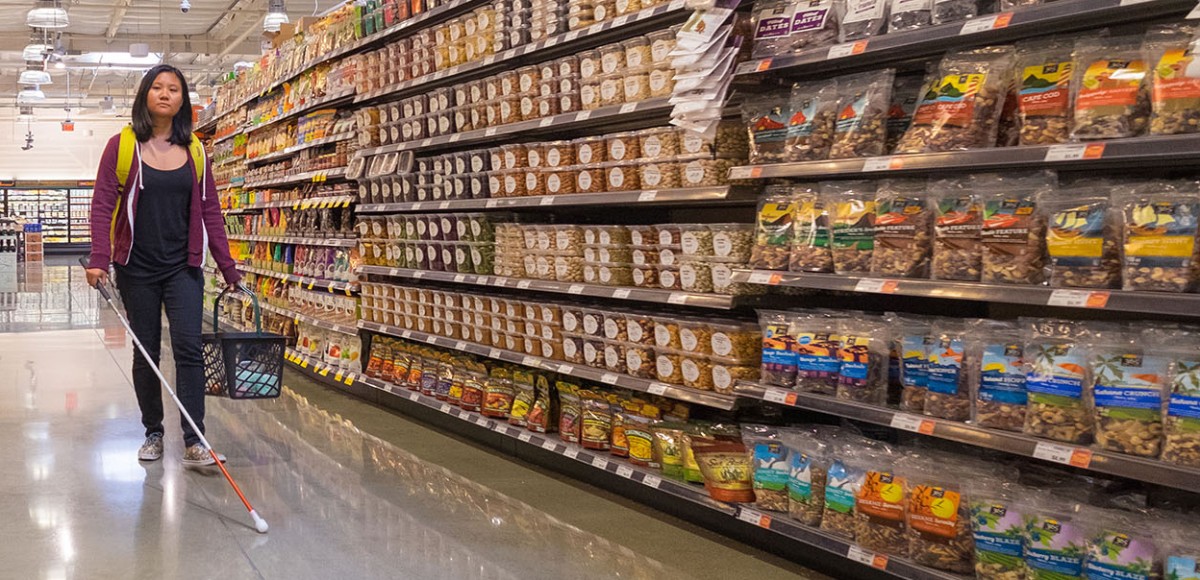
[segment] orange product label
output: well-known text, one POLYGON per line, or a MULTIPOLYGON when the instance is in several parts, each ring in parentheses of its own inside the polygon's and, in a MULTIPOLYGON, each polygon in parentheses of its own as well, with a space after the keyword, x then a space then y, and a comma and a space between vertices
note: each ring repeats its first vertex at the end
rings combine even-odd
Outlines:
POLYGON ((904 520, 904 479, 889 472, 869 471, 866 475, 865 479, 860 489, 856 503, 859 512, 873 519, 894 521, 899 522, 904 520))
POLYGON ((1146 72, 1145 62, 1140 60, 1100 60, 1092 63, 1084 73, 1076 104, 1077 109, 1085 110, 1109 106, 1132 106, 1136 104, 1138 92, 1146 72))
POLYGON ((937 125, 966 126, 972 123, 976 97, 986 78, 986 74, 966 74, 962 75, 947 75, 926 95, 914 114, 913 123, 920 126, 937 125))
POLYGON ((1073 70, 1073 63, 1069 62, 1051 63, 1027 67, 1023 71, 1018 99, 1021 112, 1027 116, 1064 116, 1069 109, 1070 91, 1069 83, 1073 70))
POLYGON ((959 492, 936 486, 920 485, 912 489, 909 500, 909 523, 913 529, 925 534, 947 538, 955 538, 961 498, 959 492))
POLYGON ((1175 49, 1166 51, 1156 66, 1154 73, 1154 92, 1153 99, 1156 104, 1161 104, 1174 100, 1200 98, 1200 78, 1188 77, 1187 70, 1194 58, 1186 49, 1175 49))

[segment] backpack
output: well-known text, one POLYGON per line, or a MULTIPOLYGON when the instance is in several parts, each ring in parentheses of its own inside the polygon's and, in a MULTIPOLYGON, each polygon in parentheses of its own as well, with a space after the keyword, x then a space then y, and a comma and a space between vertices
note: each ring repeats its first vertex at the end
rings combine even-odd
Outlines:
MULTIPOLYGON (((116 169, 116 175, 121 191, 126 191, 126 184, 131 168, 136 147, 137 139, 132 127, 128 125, 121 130, 116 169)), ((188 148, 193 162, 197 180, 202 186, 205 175, 205 152, 202 144, 197 136, 193 134, 188 148)), ((118 195, 110 227, 110 236, 115 235, 117 217, 120 209, 121 199, 118 195)))

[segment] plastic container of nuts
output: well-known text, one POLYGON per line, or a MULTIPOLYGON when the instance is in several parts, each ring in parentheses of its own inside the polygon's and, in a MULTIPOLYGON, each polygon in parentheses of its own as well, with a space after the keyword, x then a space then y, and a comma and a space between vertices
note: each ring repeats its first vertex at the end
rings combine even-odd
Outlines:
POLYGON ((600 59, 600 73, 607 75, 623 71, 628 68, 626 57, 625 49, 619 42, 599 47, 600 59))
POLYGON ((647 99, 652 96, 650 86, 650 73, 652 69, 648 67, 642 67, 623 71, 623 96, 624 102, 633 103, 647 99))
POLYGON ((681 317, 675 320, 678 325, 680 342, 680 350, 690 353, 711 354, 711 337, 713 332, 707 320, 699 317, 681 317))
POLYGON ((572 141, 575 148, 575 158, 579 164, 586 164, 601 163, 609 160, 607 153, 607 139, 603 137, 584 137, 572 141))
POLYGON ((554 171, 544 171, 545 177, 546 193, 550 195, 569 194, 577 193, 577 171, 566 168, 562 168, 554 171))
POLYGON ((680 174, 682 187, 713 187, 728 184, 727 176, 730 169, 734 165, 733 161, 726 159, 716 159, 700 158, 702 159, 681 160, 680 174))
POLYGON ((684 256, 712 256, 714 252, 713 239, 714 232, 708 224, 680 224, 678 227, 681 233, 680 238, 680 247, 684 256))
POLYGON ((602 74, 601 65, 601 53, 597 50, 582 51, 578 55, 578 71, 582 79, 586 81, 597 77, 602 74))
POLYGON ((641 157, 640 140, 639 134, 635 132, 623 132, 621 133, 614 133, 604 137, 606 159, 611 162, 624 161, 629 161, 641 157))
POLYGON ((652 246, 657 244, 659 237, 657 225, 632 225, 627 227, 629 234, 629 243, 636 246, 652 246))
POLYGON ((683 380, 681 363, 685 353, 677 350, 666 348, 655 349, 656 359, 656 376, 659 381, 671 384, 682 384, 683 380))
POLYGON ((710 293, 714 292, 711 267, 707 261, 697 260, 687 260, 682 262, 679 267, 680 286, 681 290, 688 292, 703 293, 710 293))
POLYGON ((718 393, 725 394, 731 394, 736 381, 754 381, 758 379, 760 370, 758 363, 742 361, 712 355, 708 360, 712 367, 713 385, 713 390, 718 393))
POLYGON ((583 258, 576 256, 554 256, 554 280, 561 282, 583 282, 583 258))
POLYGON ((656 378, 656 357, 654 349, 645 344, 629 343, 624 344, 626 368, 624 372, 634 377, 646 379, 652 379, 656 378))
POLYGON ((658 65, 658 68, 649 68, 648 77, 649 97, 660 97, 669 95, 673 93, 675 86, 675 69, 658 65))
POLYGON ((575 164, 576 152, 574 144, 569 141, 551 141, 543 144, 545 166, 553 168, 564 167, 575 164))
POLYGON ((683 380, 682 384, 687 387, 696 389, 709 391, 713 390, 712 367, 709 356, 699 355, 693 353, 685 356, 681 363, 681 372, 683 380))
MULTIPOLYGON (((528 150, 526 145, 522 144, 508 144, 500 147, 501 155, 500 159, 503 161, 503 169, 513 169, 528 167, 528 150)), ((493 166, 494 169, 498 167, 493 166)))
POLYGON ((650 160, 672 160, 680 154, 680 138, 681 130, 673 127, 659 127, 636 132, 639 146, 638 150, 640 158, 650 160))
MULTIPOLYGON (((622 42, 621 45, 624 49, 626 66, 631 69, 641 68, 651 63, 651 47, 650 42, 646 37, 640 36, 622 42)), ((633 0, 636 2, 640 5, 640 0, 633 0)))
POLYGON ((761 358, 762 335, 758 324, 751 322, 714 322, 709 325, 712 331, 711 340, 711 353, 717 356, 726 357, 757 365, 761 358))
POLYGON ((659 266, 651 265, 632 265, 632 278, 634 286, 640 288, 658 288, 658 270, 659 266))
POLYGON ((576 166, 577 170, 576 177, 576 191, 581 194, 601 192, 606 190, 606 173, 604 164, 595 163, 586 165, 576 166))
POLYGON ((679 267, 674 265, 669 266, 665 265, 656 266, 658 278, 658 287, 665 290, 681 290, 681 285, 679 271, 679 267))
POLYGON ((636 266, 652 266, 660 264, 660 247, 656 245, 648 245, 644 246, 629 246, 631 263, 636 266))
POLYGON ((628 286, 633 285, 633 268, 630 263, 608 262, 601 262, 596 264, 597 272, 597 283, 606 286, 628 286))
POLYGON ((621 263, 626 264, 632 263, 632 250, 628 245, 622 244, 598 244, 585 246, 585 258, 590 252, 594 257, 593 262, 621 263))
POLYGON ((524 170, 525 188, 525 195, 530 196, 540 196, 546 194, 545 177, 541 169, 529 169, 524 170))
POLYGON ((608 191, 618 192, 625 191, 633 191, 641 189, 641 185, 639 175, 639 164, 633 160, 626 162, 612 162, 604 164, 606 182, 608 191))
POLYGON ((620 244, 629 244, 631 239, 629 227, 617 225, 583 226, 585 244, 615 245, 620 244))
POLYGON ((624 80, 625 76, 620 72, 616 72, 603 75, 599 77, 599 106, 602 107, 623 104, 625 101, 624 94, 624 80))

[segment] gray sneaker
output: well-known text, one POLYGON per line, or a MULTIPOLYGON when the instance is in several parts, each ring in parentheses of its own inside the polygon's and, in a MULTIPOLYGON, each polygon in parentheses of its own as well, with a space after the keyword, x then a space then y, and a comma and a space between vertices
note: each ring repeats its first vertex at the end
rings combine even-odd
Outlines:
POLYGON ((154 433, 147 437, 144 443, 139 450, 137 458, 141 461, 155 461, 161 459, 164 448, 162 434, 154 433))
MULTIPOLYGON (((216 463, 207 449, 201 444, 195 444, 186 449, 181 462, 188 467, 201 467, 214 465, 216 463)), ((226 458, 223 454, 217 453, 217 459, 222 463, 226 463, 226 458)))

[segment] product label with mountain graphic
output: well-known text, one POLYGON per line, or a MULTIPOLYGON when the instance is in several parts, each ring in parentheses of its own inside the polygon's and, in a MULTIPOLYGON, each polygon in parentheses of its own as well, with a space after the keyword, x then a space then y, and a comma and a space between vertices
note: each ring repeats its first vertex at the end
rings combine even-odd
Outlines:
POLYGON ((913 124, 919 126, 951 126, 962 127, 972 124, 977 96, 986 81, 987 74, 978 73, 976 74, 948 75, 942 78, 940 82, 927 93, 914 114, 913 124))
POLYGON ((1055 212, 1051 216, 1047 236, 1047 247, 1057 266, 1100 268, 1102 261, 1106 214, 1109 208, 1105 202, 1078 206, 1055 212))
POLYGON ((1065 117, 1069 111, 1070 103, 1070 81, 1073 71, 1073 62, 1067 61, 1059 63, 1050 63, 1027 67, 1023 71, 1021 85, 1019 92, 1019 104, 1022 112, 1028 117, 1050 116, 1055 117, 1065 117))
POLYGON ((949 395, 957 395, 961 383, 960 376, 962 371, 965 344, 961 337, 938 339, 931 345, 928 356, 928 371, 927 388, 933 392, 949 395))
POLYGON ((981 372, 978 396, 979 400, 1004 404, 1025 405, 1027 401, 1026 384, 1026 377, 1023 367, 1023 344, 1006 341, 1002 342, 985 344, 981 353, 981 372))
POLYGON ((950 196, 939 200, 935 227, 937 238, 941 239, 952 238, 964 238, 977 239, 981 236, 982 218, 982 209, 976 197, 972 195, 950 196))
POLYGON ((1076 111, 1098 109, 1109 107, 1118 107, 1118 113, 1122 109, 1136 104, 1141 84, 1147 71, 1146 62, 1139 60, 1103 59, 1090 63, 1083 73, 1082 84, 1077 93, 1076 104, 1076 111))
POLYGON ((1018 506, 1006 501, 972 501, 969 506, 977 560, 982 563, 1002 565, 1006 570, 1021 570, 1023 566, 1023 548, 1026 522, 1018 506))
POLYGON ((1124 256, 1125 264, 1131 267, 1147 267, 1184 268, 1189 267, 1196 247, 1198 205, 1194 202, 1170 200, 1140 201, 1126 208, 1124 256))
POLYGON ((799 202, 795 218, 795 239, 796 245, 814 248, 829 248, 830 231, 828 221, 828 215, 824 208, 823 201, 809 199, 799 202))
POLYGON ((787 138, 791 140, 808 137, 812 134, 815 128, 814 121, 820 104, 820 100, 815 98, 809 98, 802 103, 792 112, 787 129, 787 138))
POLYGON ((832 234, 833 238, 833 248, 838 249, 853 249, 863 251, 874 249, 874 245, 876 205, 874 200, 837 201, 834 205, 832 234))
POLYGON ((1050 517, 1035 516, 1030 519, 1026 529, 1026 548, 1025 553, 1029 580, 1071 580, 1083 578, 1083 563, 1087 553, 1087 542, 1084 530, 1073 522, 1050 517))
POLYGON ((1166 51, 1157 63, 1153 79, 1153 99, 1156 111, 1168 112, 1193 110, 1200 105, 1200 77, 1191 76, 1187 73, 1195 60, 1189 49, 1177 48, 1166 51))
POLYGON ((1022 196, 1015 195, 1002 198, 989 200, 985 205, 983 217, 982 236, 984 243, 995 244, 1019 244, 1024 247, 1029 244, 1029 231, 1035 224, 1036 199, 1032 194, 1022 196))
POLYGON ((753 120, 752 131, 752 136, 755 146, 761 149, 772 150, 781 148, 787 137, 787 118, 786 113, 782 107, 777 106, 765 111, 753 120))
POLYGON ((856 99, 844 105, 839 113, 836 123, 836 132, 840 134, 849 133, 859 130, 864 115, 871 100, 871 95, 867 93, 859 94, 856 99))
POLYGON ((789 458, 789 465, 788 492, 790 500, 807 504, 813 499, 812 482, 813 478, 812 467, 812 459, 809 455, 797 452, 792 452, 789 458))
POLYGON ((1085 568, 1088 580, 1148 580, 1157 577, 1158 560, 1156 548, 1149 538, 1140 537, 1126 530, 1107 530, 1095 536, 1088 544, 1088 558, 1085 568))
POLYGON ((881 201, 878 206, 878 214, 875 221, 876 231, 876 238, 896 237, 910 239, 917 233, 917 228, 925 222, 919 219, 927 210, 924 198, 900 196, 895 196, 881 201))
POLYGON ((1117 419, 1135 419, 1149 421, 1160 420, 1164 383, 1169 371, 1169 358, 1119 350, 1098 348, 1092 359, 1092 371, 1094 379, 1093 395, 1095 407, 1101 416, 1117 419))

